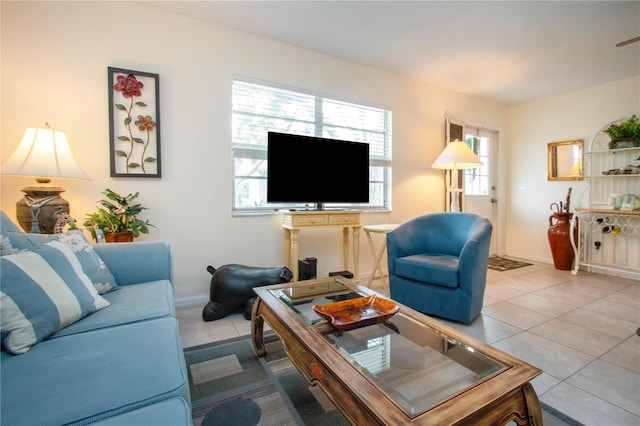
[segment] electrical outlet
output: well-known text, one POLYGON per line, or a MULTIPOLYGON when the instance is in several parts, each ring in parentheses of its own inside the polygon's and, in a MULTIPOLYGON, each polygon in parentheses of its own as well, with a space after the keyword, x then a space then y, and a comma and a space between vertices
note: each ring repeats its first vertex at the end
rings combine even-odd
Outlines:
POLYGON ((519 190, 522 191, 527 191, 528 189, 528 182, 526 181, 520 181, 519 184, 519 190))

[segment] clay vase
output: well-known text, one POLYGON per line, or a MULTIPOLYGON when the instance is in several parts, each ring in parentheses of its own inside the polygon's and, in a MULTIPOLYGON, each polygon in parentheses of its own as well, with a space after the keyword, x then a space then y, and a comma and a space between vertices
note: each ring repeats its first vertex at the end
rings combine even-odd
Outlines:
POLYGON ((106 233, 105 236, 105 240, 107 243, 122 242, 133 242, 133 233, 130 231, 125 231, 121 232, 111 233, 106 233))
MULTIPOLYGON (((566 213, 558 212, 552 214, 549 218, 548 238, 553 258, 555 268, 559 270, 571 270, 575 256, 570 239, 570 223, 573 213, 566 213)), ((577 241, 577 225, 574 234, 574 241, 577 241)))

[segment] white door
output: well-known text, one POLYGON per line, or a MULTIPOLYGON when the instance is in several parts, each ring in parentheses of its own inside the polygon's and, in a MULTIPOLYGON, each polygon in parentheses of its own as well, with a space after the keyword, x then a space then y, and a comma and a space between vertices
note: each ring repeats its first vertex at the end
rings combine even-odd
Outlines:
POLYGON ((497 190, 496 178, 497 174, 498 132, 466 125, 465 130, 465 141, 478 156, 483 164, 480 168, 464 170, 463 186, 464 202, 463 211, 474 213, 487 218, 493 223, 493 229, 489 256, 497 255, 496 243, 498 230, 497 190))

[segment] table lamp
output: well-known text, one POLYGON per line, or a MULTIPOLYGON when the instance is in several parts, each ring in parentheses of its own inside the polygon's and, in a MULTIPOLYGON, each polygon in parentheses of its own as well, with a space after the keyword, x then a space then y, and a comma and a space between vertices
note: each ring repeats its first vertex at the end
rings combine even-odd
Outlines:
POLYGON ((451 195, 451 212, 460 212, 457 193, 462 191, 458 187, 458 170, 462 169, 477 168, 483 165, 475 153, 469 147, 466 143, 456 139, 448 144, 432 165, 432 168, 452 170, 452 176, 450 189, 451 195))
POLYGON ((59 195, 65 189, 51 184, 51 177, 70 179, 89 179, 76 162, 69 148, 66 135, 63 131, 53 129, 46 122, 44 127, 31 127, 26 130, 20 144, 14 152, 2 166, 0 171, 1 175, 18 176, 35 176, 37 184, 27 186, 21 190, 27 195, 17 202, 17 220, 25 231, 35 233, 53 233, 58 213, 63 212, 70 213, 69 203, 59 195))

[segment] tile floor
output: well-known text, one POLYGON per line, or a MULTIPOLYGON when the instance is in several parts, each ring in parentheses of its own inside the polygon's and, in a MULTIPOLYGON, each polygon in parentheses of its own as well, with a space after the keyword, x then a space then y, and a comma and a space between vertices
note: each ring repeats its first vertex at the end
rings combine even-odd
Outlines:
MULTIPOLYGON (((568 272, 555 270, 551 265, 533 262, 534 265, 505 272, 489 271, 482 315, 468 325, 442 321, 472 336, 540 368, 545 372, 532 382, 540 400, 586 425, 602 426, 625 425, 640 426, 640 336, 635 334, 640 324, 640 281, 582 272, 575 277, 568 272)), ((250 324, 240 312, 210 323, 201 320, 202 307, 179 309, 177 313, 184 347, 250 334, 250 324)), ((374 281, 373 289, 385 294, 380 281, 374 281)))

